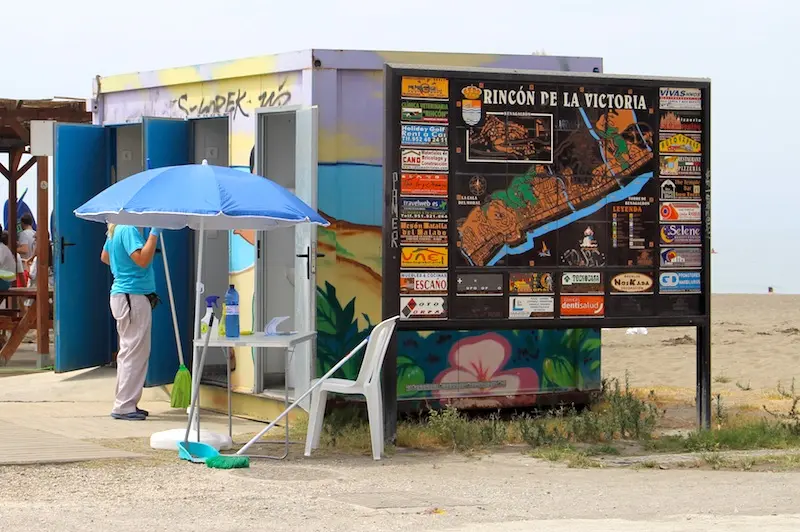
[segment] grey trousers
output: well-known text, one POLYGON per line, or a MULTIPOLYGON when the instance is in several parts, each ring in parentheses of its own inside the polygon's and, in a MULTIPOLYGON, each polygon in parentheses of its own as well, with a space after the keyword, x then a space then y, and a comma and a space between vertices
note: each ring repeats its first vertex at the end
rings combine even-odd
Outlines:
POLYGON ((116 392, 115 402, 111 413, 120 414, 127 414, 135 411, 142 394, 147 372, 151 346, 152 309, 148 298, 143 295, 130 295, 130 308, 125 295, 115 294, 110 297, 110 306, 112 314, 116 321, 119 338, 119 350, 117 356, 117 368, 116 392))

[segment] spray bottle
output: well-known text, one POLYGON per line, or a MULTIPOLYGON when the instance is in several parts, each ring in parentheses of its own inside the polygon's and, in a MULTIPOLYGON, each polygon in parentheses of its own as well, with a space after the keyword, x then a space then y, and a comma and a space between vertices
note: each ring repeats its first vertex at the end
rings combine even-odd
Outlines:
MULTIPOLYGON (((207 306, 205 314, 201 320, 201 333, 204 337, 207 332, 214 312, 214 307, 216 307, 219 296, 212 295, 205 298, 207 306)), ((213 327, 212 326, 211 338, 218 338, 218 329, 213 327)))

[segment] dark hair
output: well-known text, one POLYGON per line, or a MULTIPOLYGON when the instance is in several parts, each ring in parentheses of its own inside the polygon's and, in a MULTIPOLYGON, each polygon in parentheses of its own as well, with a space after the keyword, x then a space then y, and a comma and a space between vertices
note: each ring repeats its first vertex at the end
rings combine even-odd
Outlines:
POLYGON ((20 220, 23 225, 33 226, 33 218, 31 214, 32 213, 26 212, 21 216, 20 220))
POLYGON ((5 245, 8 246, 9 238, 8 232, 7 231, 3 231, 0 235, 0 242, 5 245))

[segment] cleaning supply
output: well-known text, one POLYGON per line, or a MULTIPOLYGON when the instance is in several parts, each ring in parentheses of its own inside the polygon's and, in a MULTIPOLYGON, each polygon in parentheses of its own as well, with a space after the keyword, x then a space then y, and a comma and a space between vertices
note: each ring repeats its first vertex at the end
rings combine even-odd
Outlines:
POLYGON ((239 311, 239 295, 233 284, 230 284, 225 296, 225 336, 229 338, 236 338, 240 336, 239 311))
POLYGON ((201 320, 201 334, 204 335, 211 328, 211 338, 218 338, 218 330, 216 330, 212 327, 210 327, 211 319, 214 313, 214 307, 217 307, 219 296, 214 295, 206 297, 206 312, 204 316, 201 320))
MULTIPOLYGON (((206 463, 207 467, 219 469, 249 468, 250 462, 249 457, 237 455, 230 456, 220 455, 219 451, 212 446, 201 442, 189 442, 189 436, 192 426, 192 421, 197 405, 197 400, 199 395, 200 379, 197 379, 192 387, 191 402, 189 414, 189 421, 187 425, 183 441, 178 442, 178 455, 180 459, 196 463, 206 463)), ((197 369, 201 374, 204 366, 214 322, 213 312, 210 317, 208 327, 204 337, 204 344, 197 369)))
POLYGON ((170 396, 170 403, 172 408, 185 408, 189 405, 191 389, 191 374, 185 365, 180 337, 175 304, 164 237, 163 233, 159 234, 165 274, 168 292, 179 363, 179 367, 176 374, 170 396))

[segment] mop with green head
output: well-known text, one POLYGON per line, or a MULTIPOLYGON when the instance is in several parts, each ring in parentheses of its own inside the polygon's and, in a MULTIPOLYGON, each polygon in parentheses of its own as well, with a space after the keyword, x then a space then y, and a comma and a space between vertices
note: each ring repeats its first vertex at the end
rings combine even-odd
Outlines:
POLYGON ((171 407, 183 409, 189 407, 191 396, 191 374, 185 365, 182 349, 176 311, 173 294, 163 233, 160 236, 161 247, 169 299, 178 354, 180 364, 174 380, 171 392, 171 407))

